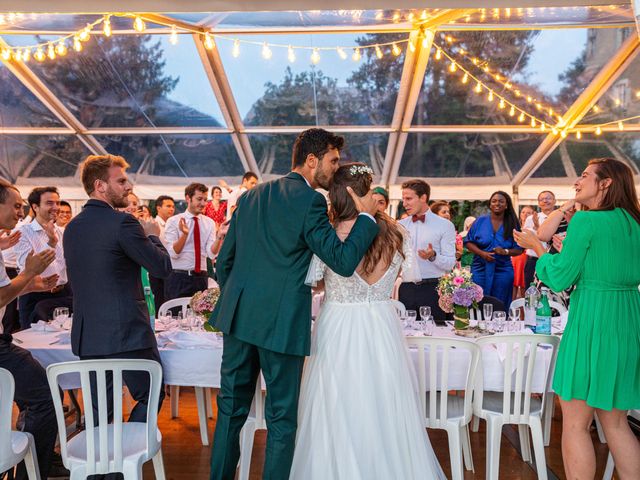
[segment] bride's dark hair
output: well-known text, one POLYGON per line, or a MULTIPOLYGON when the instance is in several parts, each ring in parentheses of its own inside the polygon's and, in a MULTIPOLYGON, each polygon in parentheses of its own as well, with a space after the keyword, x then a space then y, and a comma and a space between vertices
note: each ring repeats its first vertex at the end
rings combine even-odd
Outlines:
MULTIPOLYGON (((334 226, 343 221, 354 219, 359 213, 346 187, 350 186, 357 195, 364 196, 369 192, 372 182, 372 175, 366 171, 368 167, 363 163, 355 162, 341 165, 334 175, 329 188, 330 212, 330 217, 334 226)), ((396 252, 403 254, 403 237, 398 224, 385 213, 378 212, 375 216, 378 225, 380 229, 376 237, 365 255, 362 266, 364 274, 371 274, 378 263, 382 261, 388 266, 391 262, 396 252)))

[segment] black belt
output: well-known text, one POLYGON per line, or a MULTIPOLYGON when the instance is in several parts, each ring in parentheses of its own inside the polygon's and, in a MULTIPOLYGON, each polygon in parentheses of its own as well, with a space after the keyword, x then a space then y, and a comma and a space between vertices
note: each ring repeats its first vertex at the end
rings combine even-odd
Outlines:
POLYGON ((417 285, 427 285, 438 284, 439 282, 439 278, 431 278, 427 279, 422 279, 421 281, 417 282, 414 283, 417 285))
POLYGON ((193 270, 186 270, 174 269, 173 272, 175 273, 184 274, 189 276, 202 277, 206 277, 208 274, 206 270, 204 271, 197 272, 193 270))

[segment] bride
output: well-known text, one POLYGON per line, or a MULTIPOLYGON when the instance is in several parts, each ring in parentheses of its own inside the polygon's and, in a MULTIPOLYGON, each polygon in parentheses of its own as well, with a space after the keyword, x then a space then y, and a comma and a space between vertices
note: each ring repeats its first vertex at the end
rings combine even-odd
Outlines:
MULTIPOLYGON (((314 328, 310 356, 305 365, 301 387, 296 444, 290 480, 352 480, 445 478, 432 449, 423 424, 419 395, 413 366, 394 305, 390 300, 395 281, 402 269, 404 281, 419 279, 408 234, 385 214, 376 214, 380 231, 353 276, 346 278, 333 273, 314 255, 307 277, 307 284, 319 287, 324 281, 325 301, 314 328)), ((359 214, 345 187, 349 186, 359 195, 366 195, 372 183, 371 170, 361 162, 342 165, 335 174, 329 192, 332 221, 339 237, 345 239, 359 214)))

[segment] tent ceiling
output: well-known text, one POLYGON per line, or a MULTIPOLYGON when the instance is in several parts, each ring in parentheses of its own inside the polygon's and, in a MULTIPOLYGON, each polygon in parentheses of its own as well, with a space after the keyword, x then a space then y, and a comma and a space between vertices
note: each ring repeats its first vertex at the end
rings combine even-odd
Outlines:
MULTIPOLYGON (((140 186, 152 190, 154 185, 174 189, 188 178, 237 180, 245 170, 254 170, 267 180, 288 171, 292 141, 300 130, 317 125, 342 133, 348 141, 343 158, 370 164, 379 183, 393 186, 412 176, 427 178, 447 198, 484 196, 490 188, 510 189, 522 199, 540 184, 568 185, 590 157, 607 155, 621 159, 640 172, 640 121, 627 122, 621 132, 615 120, 640 114, 640 41, 633 27, 633 9, 628 2, 604 6, 589 6, 598 2, 556 2, 552 8, 545 2, 518 2, 518 7, 480 9, 477 3, 447 2, 447 9, 409 10, 416 2, 395 2, 402 10, 274 11, 291 9, 285 1, 261 3, 258 12, 253 1, 234 4, 234 12, 208 1, 206 14, 199 2, 184 2, 170 9, 161 2, 143 2, 145 12, 168 8, 172 13, 143 13, 148 28, 143 36, 131 29, 131 19, 112 16, 113 35, 109 40, 94 34, 82 50, 55 61, 21 63, 0 58, 0 175, 28 186, 45 182, 47 178, 69 177, 61 183, 72 185, 78 163, 85 154, 110 152, 126 156, 140 186), (462 85, 461 75, 447 72, 449 63, 433 59, 439 47, 518 107, 553 125, 558 117, 570 128, 614 122, 601 128, 603 134, 564 138, 521 122, 491 101, 462 85), (305 57, 315 48, 379 44, 389 44, 379 61, 372 50, 363 50, 362 61, 340 60, 334 52, 322 50, 322 61, 315 66, 305 57), (504 89, 504 82, 491 84, 470 62, 472 53, 496 68, 524 95, 518 99, 504 89), (216 50, 205 49, 202 36, 179 30, 179 44, 169 45, 170 25, 196 32, 210 31, 218 35, 216 50), (269 62, 260 56, 262 42, 302 47, 294 64, 287 61, 287 49, 274 49, 269 62), (546 105, 539 113, 524 100, 529 93, 546 105), (390 52, 392 42, 399 42, 404 52, 395 58, 390 52), (240 57, 233 54, 234 39, 242 40, 240 57), (415 51, 407 48, 408 39, 416 46, 415 51)), ((0 16, 0 45, 23 46, 57 38, 101 17, 91 12, 78 14, 25 14, 16 19, 0 16)), ((63 2, 56 11, 88 11, 76 2, 63 2)), ((16 9, 38 11, 38 2, 21 3, 16 9)), ((93 2, 90 12, 100 11, 100 2, 93 2)), ((2 10, 11 11, 11 2, 3 2, 2 10)))

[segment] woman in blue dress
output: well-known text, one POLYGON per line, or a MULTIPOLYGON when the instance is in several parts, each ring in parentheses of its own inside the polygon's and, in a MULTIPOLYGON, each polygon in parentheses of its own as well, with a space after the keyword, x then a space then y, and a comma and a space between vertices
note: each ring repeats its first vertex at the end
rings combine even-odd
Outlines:
POLYGON ((467 235, 464 242, 468 250, 475 254, 471 267, 473 281, 482 287, 485 295, 495 297, 502 301, 505 308, 509 308, 511 302, 514 276, 513 266, 510 257, 520 255, 522 251, 513 238, 513 229, 520 230, 517 216, 510 197, 506 192, 498 191, 491 195, 489 203, 490 214, 479 217, 474 223, 467 235))

